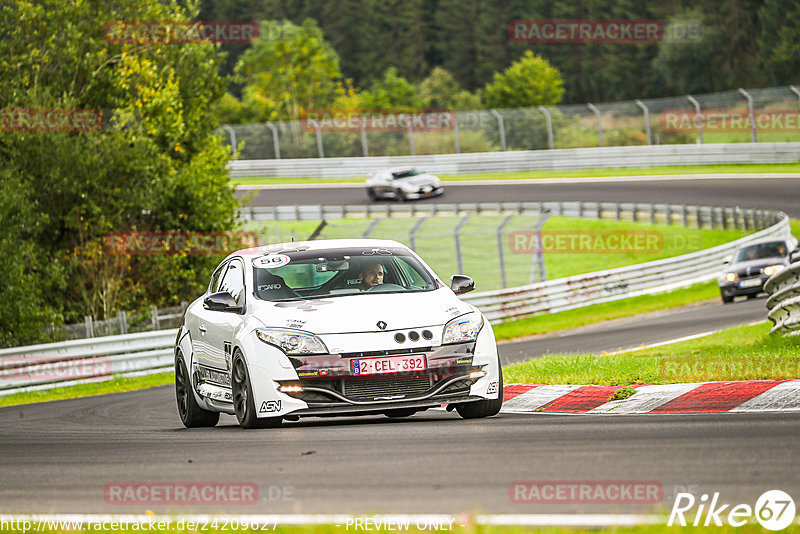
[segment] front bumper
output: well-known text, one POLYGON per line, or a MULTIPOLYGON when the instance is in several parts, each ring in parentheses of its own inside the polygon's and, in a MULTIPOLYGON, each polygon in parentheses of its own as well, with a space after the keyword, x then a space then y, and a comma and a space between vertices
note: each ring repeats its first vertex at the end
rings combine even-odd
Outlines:
POLYGON ((741 279, 735 282, 718 282, 721 294, 726 297, 731 297, 749 295, 755 295, 764 291, 763 287, 765 282, 770 277, 761 275, 756 277, 741 279), (743 281, 747 286, 748 283, 756 283, 751 281, 756 281, 759 283, 750 287, 741 287, 743 281))
POLYGON ((408 199, 417 199, 428 198, 438 196, 443 193, 443 187, 439 187, 428 190, 424 189, 420 189, 415 191, 404 191, 405 197, 408 199))

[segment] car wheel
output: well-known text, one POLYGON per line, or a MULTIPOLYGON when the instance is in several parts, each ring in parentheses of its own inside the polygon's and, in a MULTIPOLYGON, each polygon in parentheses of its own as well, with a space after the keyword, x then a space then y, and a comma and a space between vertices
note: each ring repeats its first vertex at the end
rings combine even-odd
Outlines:
POLYGON ((411 408, 407 408, 405 409, 395 409, 384 412, 384 416, 385 415, 390 418, 402 418, 411 416, 415 414, 418 410, 411 408))
POLYGON ((395 199, 399 202, 404 202, 407 200, 405 195, 402 190, 398 188, 399 189, 395 189, 395 199))
POLYGON ((503 401, 503 383, 502 368, 499 368, 499 373, 498 398, 472 402, 456 406, 456 410, 463 419, 483 418, 495 415, 500 411, 503 401))
POLYGON ((185 427, 189 428, 200 427, 212 427, 216 425, 219 419, 219 413, 206 410, 200 407, 196 400, 192 390, 191 380, 181 354, 176 358, 175 369, 175 380, 176 398, 179 415, 185 427))
POLYGON ((721 297, 723 304, 727 304, 733 302, 734 298, 734 296, 726 296, 725 294, 721 294, 721 297))
POLYGON ((258 418, 254 403, 251 384, 246 364, 240 352, 237 351, 232 365, 231 380, 233 398, 235 414, 241 427, 246 429, 261 428, 267 428, 280 426, 282 417, 258 418))
POLYGON ((368 188, 367 191, 367 195, 369 199, 373 200, 377 200, 377 198, 378 198, 374 189, 372 188, 368 188))

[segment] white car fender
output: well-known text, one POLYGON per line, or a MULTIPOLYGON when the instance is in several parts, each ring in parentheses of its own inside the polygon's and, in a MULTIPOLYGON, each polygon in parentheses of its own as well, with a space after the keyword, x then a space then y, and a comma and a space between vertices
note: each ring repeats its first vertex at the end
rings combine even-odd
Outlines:
POLYGON ((470 387, 470 395, 480 396, 489 399, 497 399, 500 393, 499 388, 500 364, 493 330, 484 316, 484 326, 477 337, 473 362, 474 366, 487 365, 484 368, 487 374, 470 387))

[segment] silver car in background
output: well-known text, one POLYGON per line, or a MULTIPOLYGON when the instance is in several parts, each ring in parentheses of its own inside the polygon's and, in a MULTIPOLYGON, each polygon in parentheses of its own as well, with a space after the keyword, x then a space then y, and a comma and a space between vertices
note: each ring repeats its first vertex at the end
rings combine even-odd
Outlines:
POLYGON ((371 200, 390 199, 401 201, 437 196, 443 193, 442 181, 436 176, 408 167, 397 167, 379 170, 366 180, 365 184, 368 196, 371 200))

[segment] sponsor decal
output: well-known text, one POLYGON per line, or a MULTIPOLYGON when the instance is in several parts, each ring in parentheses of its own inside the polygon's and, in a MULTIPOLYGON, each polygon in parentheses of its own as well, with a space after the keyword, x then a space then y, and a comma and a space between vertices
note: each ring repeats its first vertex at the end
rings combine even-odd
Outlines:
POLYGON ((461 357, 457 358, 455 363, 458 364, 471 364, 473 360, 472 356, 468 357, 461 357))
POLYGON ((274 284, 259 285, 257 290, 261 291, 276 290, 280 289, 284 286, 283 285, 279 283, 274 284))
POLYGON ((281 410, 281 400, 272 400, 268 401, 263 401, 260 408, 259 413, 266 413, 277 412, 281 410))
POLYGON ((497 392, 498 390, 498 382, 490 382, 488 387, 487 390, 487 394, 493 394, 497 392))
POLYGON ((320 375, 318 370, 314 370, 312 371, 298 371, 297 374, 299 378, 311 377, 315 377, 320 375))
POLYGON ((376 324, 377 327, 381 330, 385 330, 387 327, 387 323, 386 323, 383 321, 378 321, 376 324))

